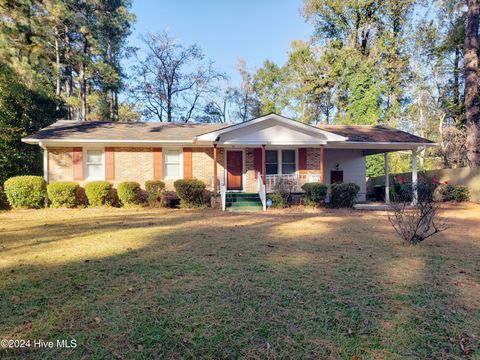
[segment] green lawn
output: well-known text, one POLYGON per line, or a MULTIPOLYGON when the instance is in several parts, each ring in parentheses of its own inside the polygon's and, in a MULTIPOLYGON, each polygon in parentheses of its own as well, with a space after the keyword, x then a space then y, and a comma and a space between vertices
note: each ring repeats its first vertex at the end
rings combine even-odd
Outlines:
POLYGON ((274 211, 263 213, 224 213, 212 210, 78 209, 70 210, 54 209, 0 212, 0 338, 42 340, 75 339, 79 346, 74 349, 38 349, 0 350, 0 357, 56 358, 61 357, 84 358, 159 358, 291 358, 465 358, 461 347, 473 349, 473 356, 480 356, 480 205, 450 205, 443 211, 451 228, 418 247, 405 247, 396 236, 383 212, 321 211, 274 211))

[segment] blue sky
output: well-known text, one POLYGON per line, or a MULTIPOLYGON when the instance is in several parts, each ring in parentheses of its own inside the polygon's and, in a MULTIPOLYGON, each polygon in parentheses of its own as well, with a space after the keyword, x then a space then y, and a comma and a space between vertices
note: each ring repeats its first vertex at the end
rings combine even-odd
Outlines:
POLYGON ((239 82, 239 77, 236 73, 235 68, 236 60, 240 57, 245 59, 249 68, 259 67, 267 57, 278 64, 284 64, 292 40, 299 39, 307 40, 313 32, 312 26, 306 23, 300 13, 303 0, 166 0, 133 0, 133 6, 132 11, 137 15, 137 20, 134 30, 129 39, 131 45, 140 46, 139 35, 148 31, 155 32, 168 31, 170 35, 185 45, 197 44, 201 47, 208 58, 215 62, 217 69, 227 73, 235 84, 239 82))

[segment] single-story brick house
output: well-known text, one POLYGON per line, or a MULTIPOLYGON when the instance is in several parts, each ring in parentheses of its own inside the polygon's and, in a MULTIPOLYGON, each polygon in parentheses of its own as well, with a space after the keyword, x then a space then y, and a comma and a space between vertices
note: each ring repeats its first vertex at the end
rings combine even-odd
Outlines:
POLYGON ((243 123, 231 124, 164 123, 152 122, 82 122, 61 120, 23 139, 27 143, 40 145, 44 151, 44 176, 47 182, 62 181, 76 181, 82 184, 95 180, 106 180, 116 183, 124 181, 137 181, 143 184, 146 180, 159 179, 164 180, 168 189, 172 189, 174 180, 194 178, 200 179, 214 192, 234 192, 259 193, 264 204, 264 193, 273 190, 280 181, 290 183, 292 192, 300 192, 302 183, 316 181, 331 183, 340 181, 357 183, 360 187, 357 202, 365 201, 366 189, 366 177, 365 156, 373 154, 404 150, 412 150, 416 173, 416 152, 419 147, 434 145, 431 141, 400 130, 381 126, 308 125, 274 114, 269 114, 243 123))

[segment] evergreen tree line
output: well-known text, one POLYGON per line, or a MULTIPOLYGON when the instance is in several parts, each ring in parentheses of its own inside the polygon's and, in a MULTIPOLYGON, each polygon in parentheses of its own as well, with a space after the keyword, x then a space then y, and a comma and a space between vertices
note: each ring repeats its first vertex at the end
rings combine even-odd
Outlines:
POLYGON ((122 115, 122 106, 117 97, 123 86, 124 75, 120 63, 125 50, 127 36, 135 19, 130 12, 130 0, 0 0, 0 187, 7 177, 22 174, 41 174, 41 148, 22 143, 20 139, 61 118, 80 120, 118 120, 122 115))
POLYGON ((118 120, 119 108, 118 94, 122 89, 124 76, 120 63, 132 24, 135 19, 129 10, 130 0, 0 0, 0 9, 2 20, 0 24, 0 60, 12 69, 22 83, 31 89, 40 89, 52 93, 63 101, 69 119, 84 120, 93 119, 118 120))

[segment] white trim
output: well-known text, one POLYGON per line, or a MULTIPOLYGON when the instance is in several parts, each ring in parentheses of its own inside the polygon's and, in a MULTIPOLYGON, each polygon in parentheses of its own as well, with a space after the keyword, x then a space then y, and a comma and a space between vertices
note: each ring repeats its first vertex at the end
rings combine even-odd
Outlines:
POLYGON ((225 149, 224 154, 224 181, 226 186, 227 192, 246 192, 246 149, 225 149), (241 151, 242 153, 242 190, 229 190, 228 187, 228 173, 227 166, 228 168, 227 157, 227 153, 234 151, 241 151))
MULTIPOLYGON (((328 131, 322 130, 313 126, 309 125, 275 114, 270 114, 248 121, 230 126, 221 129, 196 136, 194 140, 205 141, 215 141, 222 134, 240 129, 246 127, 251 126, 263 121, 270 120, 274 120, 283 124, 301 129, 308 132, 310 134, 314 134, 326 136, 331 141, 346 141, 348 138, 339 135, 328 131)), ((224 143, 228 145, 228 142, 224 143)), ((255 142, 250 143, 254 144, 255 142)))
POLYGON ((331 142, 326 145, 330 147, 338 145, 341 147, 347 147, 350 145, 375 145, 384 146, 382 145, 391 146, 389 145, 398 146, 408 146, 415 147, 415 148, 419 146, 438 146, 438 143, 425 143, 403 142, 369 142, 351 141, 348 141, 344 142, 331 142))
POLYGON ((416 206, 418 203, 418 184, 417 163, 417 153, 418 149, 414 149, 413 151, 412 149, 412 194, 413 192, 412 201, 412 206, 416 206))
MULTIPOLYGON (((42 143, 67 143, 69 144, 74 143, 78 143, 85 144, 83 143, 102 144, 123 144, 121 143, 130 144, 134 143, 143 144, 192 144, 195 142, 192 140, 119 140, 97 139, 48 139, 42 143)), ((43 142, 37 139, 25 139, 25 138, 21 141, 30 144, 35 144, 43 142)))
POLYGON ((389 174, 389 164, 388 153, 384 153, 384 157, 385 177, 385 203, 388 204, 390 203, 390 193, 389 174))
POLYGON ((105 148, 97 147, 83 147, 82 151, 83 155, 83 159, 84 179, 86 181, 101 181, 105 180, 105 148), (88 173, 88 166, 87 161, 88 155, 88 151, 101 151, 102 153, 102 176, 98 178, 94 177, 90 177, 88 173))
POLYGON ((165 147, 167 148, 162 148, 162 169, 164 176, 164 180, 174 181, 177 180, 184 179, 184 157, 183 155, 184 151, 182 147, 165 147), (166 155, 167 151, 179 151, 180 153, 180 173, 179 177, 167 176, 166 167, 166 155))

